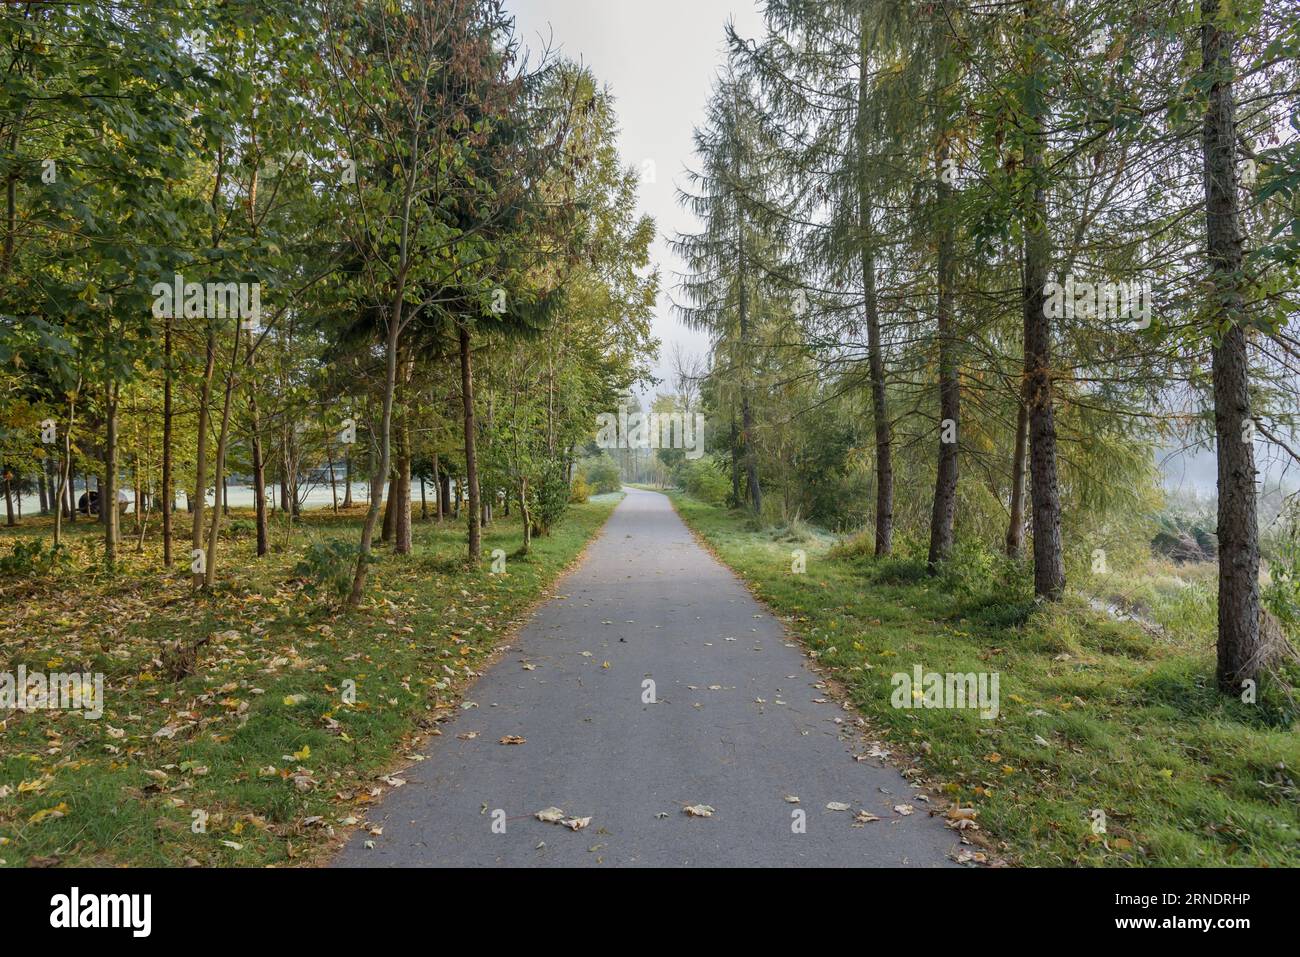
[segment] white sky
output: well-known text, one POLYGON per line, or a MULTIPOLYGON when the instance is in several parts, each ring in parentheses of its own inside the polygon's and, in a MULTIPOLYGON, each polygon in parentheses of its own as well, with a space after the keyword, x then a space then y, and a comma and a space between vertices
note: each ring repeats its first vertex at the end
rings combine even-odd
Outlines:
POLYGON ((676 204, 676 184, 685 185, 683 170, 694 163, 691 132, 701 120, 712 82, 725 56, 723 26, 732 17, 743 36, 757 36, 763 23, 757 0, 507 0, 507 8, 517 18, 518 36, 533 51, 549 44, 571 59, 584 62, 613 93, 621 128, 621 152, 625 163, 640 170, 653 163, 653 181, 645 176, 639 190, 640 209, 654 218, 659 236, 651 254, 662 275, 653 333, 663 342, 655 374, 663 380, 660 390, 672 388, 670 363, 674 342, 701 356, 707 349, 707 336, 688 329, 673 315, 670 297, 682 266, 668 249, 663 236, 695 230, 695 220, 676 204))

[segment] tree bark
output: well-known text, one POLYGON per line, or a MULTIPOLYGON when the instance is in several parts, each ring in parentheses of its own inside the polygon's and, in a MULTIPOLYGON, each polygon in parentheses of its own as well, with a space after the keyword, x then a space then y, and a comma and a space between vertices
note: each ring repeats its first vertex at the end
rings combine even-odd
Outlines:
POLYGON ((532 533, 532 522, 528 504, 528 484, 526 476, 520 475, 519 497, 520 515, 522 523, 523 539, 521 554, 527 555, 530 549, 532 533))
POLYGON ((431 481, 434 488, 435 500, 435 518, 437 522, 441 523, 445 511, 444 506, 444 499, 442 489, 439 456, 435 453, 432 457, 432 472, 431 481))
POLYGON ((1233 50, 1235 36, 1220 20, 1224 0, 1201 0, 1201 35, 1202 69, 1208 82, 1208 100, 1202 135, 1206 223, 1206 245, 1214 293, 1212 358, 1217 452, 1218 511, 1217 522, 1219 557, 1218 594, 1217 686, 1225 694, 1239 694, 1244 682, 1257 680, 1264 664, 1260 632, 1258 522, 1244 291, 1242 287, 1243 244, 1238 197, 1233 50))
POLYGON ((394 549, 396 554, 409 554, 412 548, 411 501, 411 458, 409 452, 409 442, 403 437, 403 452, 397 464, 395 507, 395 520, 394 549))
POLYGON ((1024 401, 1019 399, 1018 406, 1014 456, 1013 460, 1008 528, 1006 538, 1006 555, 1014 559, 1022 558, 1023 552, 1024 510, 1024 487, 1025 457, 1028 438, 1028 422, 1027 409, 1024 401))
POLYGON ((866 168, 869 145, 867 121, 870 62, 867 25, 873 13, 864 1, 860 21, 858 94, 856 135, 858 151, 858 213, 861 246, 861 264, 864 304, 864 317, 868 334, 868 352, 875 436, 876 468, 875 551, 878 558, 892 554, 894 482, 892 463, 892 429, 888 416, 884 369, 876 286, 875 239, 873 234, 871 214, 871 191, 866 168))
POLYGON ((99 506, 105 522, 105 565, 110 570, 115 569, 119 536, 119 512, 117 500, 118 436, 118 403, 120 386, 111 382, 107 389, 107 398, 105 411, 106 429, 105 456, 105 487, 101 492, 99 506))
POLYGON ((225 464, 229 437, 231 413, 234 394, 238 386, 239 347, 242 322, 236 321, 234 331, 230 362, 224 390, 221 426, 219 432, 214 475, 214 496, 220 496, 220 508, 215 501, 208 539, 206 569, 203 583, 205 587, 211 587, 215 580, 217 551, 222 517, 227 512, 225 464))
POLYGON ((173 389, 172 350, 172 323, 169 317, 164 324, 163 444, 162 455, 162 499, 161 503, 162 515, 163 554, 164 566, 170 568, 173 563, 173 516, 174 494, 173 457, 173 389))
MULTIPOLYGON (((1060 501, 1057 470, 1057 449, 1052 390, 1051 325, 1044 306, 1051 251, 1047 228, 1046 192, 1041 182, 1043 159, 1040 132, 1044 109, 1039 91, 1031 84, 1026 105, 1031 133, 1025 148, 1024 164, 1029 178, 1024 214, 1025 251, 1024 258, 1024 365, 1026 402, 1029 416, 1030 464, 1035 595, 1054 602, 1063 596, 1065 583, 1060 524, 1060 501)), ((1030 60, 1030 70, 1037 69, 1042 55, 1035 53, 1030 60)))
POLYGON ((380 540, 385 544, 391 542, 394 537, 396 511, 398 496, 398 480, 396 474, 388 479, 387 488, 384 500, 384 508, 381 526, 380 540))
POLYGON ((399 274, 398 286, 391 309, 386 345, 386 377, 382 408, 381 437, 381 457, 378 469, 372 471, 370 482, 370 501, 363 528, 348 606, 353 609, 359 605, 368 575, 371 547, 375 526, 378 522, 383 486, 388 476, 391 462, 391 428, 397 376, 398 349, 401 329, 405 271, 405 267, 399 274))
MULTIPOLYGON (((954 253, 953 218, 948 209, 952 188, 940 179, 938 186, 938 209, 940 224, 937 264, 937 320, 940 421, 938 459, 932 515, 928 565, 933 574, 951 555, 954 539, 954 526, 959 470, 958 454, 960 431, 960 386, 956 339, 953 327, 953 289, 954 253)), ((945 144, 938 152, 940 167, 949 154, 945 144)))
MULTIPOLYGON (((194 553, 203 549, 203 515, 206 502, 206 477, 210 405, 217 347, 215 327, 210 326, 206 337, 205 366, 198 411, 194 493, 190 498, 192 516, 191 547, 194 553)), ((192 571, 192 583, 196 589, 204 584, 204 573, 192 571)))
POLYGON ((471 563, 478 563, 481 559, 480 500, 475 440, 475 429, 471 356, 471 340, 468 328, 463 322, 458 326, 460 358, 466 468, 468 528, 468 558, 471 563))
POLYGON ((344 498, 342 506, 345 510, 351 508, 353 504, 352 495, 352 485, 353 481, 352 468, 352 455, 350 447, 345 456, 345 487, 344 498))
MULTIPOLYGON (((252 463, 253 468, 257 542, 256 553, 259 558, 269 553, 269 533, 266 496, 266 467, 263 454, 260 415, 255 393, 256 387, 254 382, 250 381, 249 395, 250 417, 250 440, 252 463)), ((252 367, 250 355, 250 373, 252 367)))

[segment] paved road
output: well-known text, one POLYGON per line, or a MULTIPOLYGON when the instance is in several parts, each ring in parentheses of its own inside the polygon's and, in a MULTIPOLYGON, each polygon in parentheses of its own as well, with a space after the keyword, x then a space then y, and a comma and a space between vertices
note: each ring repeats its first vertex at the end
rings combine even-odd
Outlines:
POLYGON ((957 836, 911 797, 916 791, 894 769, 853 759, 865 749, 840 706, 813 701, 823 696, 801 650, 787 643, 779 623, 751 597, 739 581, 697 544, 664 495, 630 489, 586 557, 522 631, 510 650, 466 694, 478 706, 462 711, 428 742, 425 759, 400 774, 408 782, 370 812, 370 822, 384 828, 380 837, 359 830, 334 862, 340 866, 944 866, 957 836), (592 821, 577 832, 536 820, 534 813, 550 806, 592 821), (682 808, 700 803, 716 809, 712 817, 690 817, 682 808), (643 703, 643 680, 654 680, 657 703, 643 703), (505 833, 493 833, 493 810, 504 811, 505 833), (859 808, 881 819, 853 827, 859 808), (795 833, 795 810, 806 812, 806 832, 795 833), (505 734, 524 737, 523 745, 498 744, 505 734), (915 814, 900 817, 893 806, 913 803, 915 814), (851 812, 826 810, 829 801, 851 804, 851 812))

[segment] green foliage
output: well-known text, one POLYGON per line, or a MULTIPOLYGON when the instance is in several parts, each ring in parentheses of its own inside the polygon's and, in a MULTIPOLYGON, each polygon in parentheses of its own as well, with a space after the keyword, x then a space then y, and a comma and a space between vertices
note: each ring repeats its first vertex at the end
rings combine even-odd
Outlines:
POLYGON ((563 516, 570 501, 571 493, 570 485, 566 477, 566 470, 563 462, 556 460, 546 464, 539 483, 532 489, 533 499, 531 514, 535 535, 548 535, 553 527, 563 516))
MULTIPOLYGON (((1293 524, 1289 536, 1279 541, 1268 564, 1269 582, 1261 589, 1261 603, 1275 616, 1291 636, 1300 636, 1300 529, 1293 524)), ((1293 515, 1300 514, 1300 509, 1293 510, 1293 515)))
POLYGON ((584 460, 579 466, 579 470, 595 494, 605 494, 617 492, 621 489, 621 476, 618 464, 607 453, 584 460))
POLYGON ((326 592, 341 600, 347 596, 351 588, 359 550, 357 543, 337 539, 328 539, 310 543, 294 570, 294 574, 305 582, 305 587, 310 593, 326 592))
POLYGON ((70 553, 66 545, 52 546, 40 539, 21 540, 14 541, 12 550, 9 555, 0 556, 0 574, 17 578, 33 577, 47 574, 70 563, 70 553))
POLYGON ((697 459, 687 459, 681 463, 676 478, 677 484, 689 494, 703 502, 715 505, 722 505, 726 501, 731 489, 730 479, 721 465, 711 456, 704 456, 697 459))

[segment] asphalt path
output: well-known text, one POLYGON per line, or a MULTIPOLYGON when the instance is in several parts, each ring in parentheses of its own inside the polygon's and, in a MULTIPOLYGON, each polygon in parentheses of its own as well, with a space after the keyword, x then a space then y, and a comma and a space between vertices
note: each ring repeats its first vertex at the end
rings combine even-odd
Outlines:
POLYGON ((398 774, 406 783, 369 811, 368 827, 357 830, 333 863, 337 866, 951 866, 957 839, 898 771, 872 753, 873 744, 862 738, 851 713, 832 701, 803 651, 734 575, 698 544, 664 495, 629 489, 589 551, 496 662, 467 692, 461 709, 422 750, 425 758, 398 774), (557 807, 568 821, 591 820, 579 829, 538 820, 536 813, 557 807), (693 816, 686 808, 712 807, 710 816, 693 816), (499 744, 506 735, 525 739, 523 744, 499 744))

